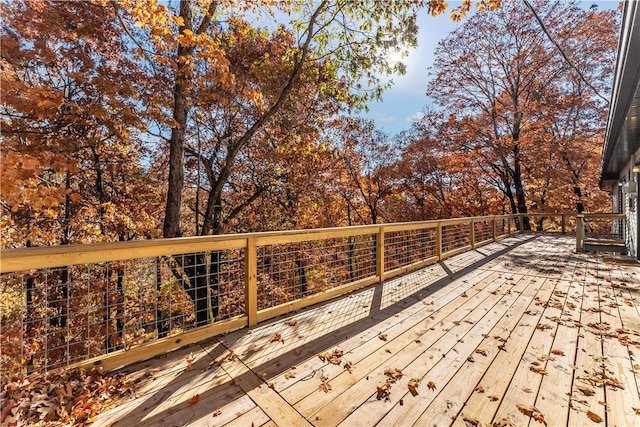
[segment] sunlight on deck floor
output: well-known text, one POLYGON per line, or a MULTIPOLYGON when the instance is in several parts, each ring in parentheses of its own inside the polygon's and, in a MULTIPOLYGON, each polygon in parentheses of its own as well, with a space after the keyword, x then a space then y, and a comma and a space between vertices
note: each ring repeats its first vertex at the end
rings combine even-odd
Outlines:
POLYGON ((298 426, 305 425, 332 426, 486 425, 496 421, 501 425, 640 425, 640 314, 640 267, 605 263, 602 255, 576 254, 574 237, 525 234, 496 242, 401 277, 270 322, 213 339, 125 369, 135 384, 135 396, 101 415, 94 425, 125 425, 298 426), (186 359, 194 359, 190 370, 186 359))

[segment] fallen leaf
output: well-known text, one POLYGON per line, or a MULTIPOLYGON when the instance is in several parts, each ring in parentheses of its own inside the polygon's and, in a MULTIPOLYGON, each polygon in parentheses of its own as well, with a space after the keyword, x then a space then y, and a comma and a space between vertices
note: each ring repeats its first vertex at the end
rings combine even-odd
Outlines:
POLYGON ((258 375, 263 379, 266 379, 268 377, 268 373, 267 372, 263 372, 258 375))
POLYGON ((328 393, 332 388, 332 387, 328 382, 328 377, 323 375, 323 376, 320 377, 321 383, 318 388, 326 393, 328 393))
POLYGON ((192 351, 187 357, 186 355, 187 369, 189 370, 191 369, 194 362, 196 358, 194 357, 192 351))
POLYGON ((345 361, 343 365, 344 369, 345 369, 350 373, 352 373, 352 368, 353 370, 352 363, 349 361, 345 361))
POLYGON ((603 420, 603 418, 597 414, 592 412, 589 410, 587 410, 586 414, 588 418, 592 421, 596 423, 601 423, 603 420))
POLYGON ((595 389, 589 386, 579 385, 575 385, 576 389, 580 391, 583 395, 587 396, 591 396, 595 395, 595 389))
POLYGON ((288 370, 290 371, 285 372, 285 379, 291 379, 296 377, 296 375, 294 371, 292 370, 288 370))
POLYGON ((552 348, 551 353, 555 355, 563 356, 566 354, 561 350, 557 349, 553 349, 552 348))
POLYGON ((216 417, 222 414, 222 411, 220 407, 219 407, 213 412, 212 416, 215 417, 216 417))
POLYGON ((283 340, 281 335, 280 333, 276 333, 272 338, 270 342, 282 342, 284 345, 284 340, 283 340))
POLYGON ((401 370, 396 368, 392 368, 384 371, 384 375, 388 377, 395 382, 397 380, 402 378, 403 374, 401 370))
POLYGON ((378 336, 379 339, 383 341, 387 341, 387 334, 383 334, 381 332, 378 336))
POLYGON ((546 370, 546 369, 535 366, 530 366, 530 370, 539 374, 543 375, 547 375, 548 373, 546 370))
POLYGON ((417 396, 418 394, 417 388, 419 387, 421 379, 411 379, 408 383, 408 388, 411 393, 413 396, 417 396))
POLYGON ((391 385, 389 382, 385 382, 382 386, 377 386, 377 394, 376 396, 377 400, 385 399, 386 398, 390 395, 390 391, 391 385))
POLYGON ((430 390, 434 390, 436 389, 436 385, 433 381, 429 381, 427 384, 427 386, 430 390))
POLYGON ((328 361, 330 359, 330 355, 329 355, 326 353, 321 353, 317 356, 323 361, 328 361))
POLYGON ((297 322, 295 319, 293 319, 285 323, 287 324, 287 325, 292 327, 295 326, 296 326, 297 322))
POLYGON ((516 405, 519 411, 525 415, 530 417, 539 422, 544 423, 546 424, 544 420, 544 417, 541 413, 536 407, 517 403, 516 405))
POLYGON ((640 408, 638 408, 632 407, 633 411, 638 415, 640 415, 640 408))
POLYGON ((475 353, 481 354, 483 356, 487 356, 487 352, 485 350, 481 349, 477 349, 476 348, 475 353))
POLYGON ((473 363, 475 362, 475 359, 471 356, 470 355, 467 359, 468 362, 473 363))
POLYGON ((474 389, 475 392, 480 393, 484 393, 485 391, 483 386, 479 385, 474 389))
POLYGON ((192 405, 198 402, 200 398, 200 396, 199 394, 195 394, 189 401, 188 403, 191 405, 192 405))
POLYGON ((490 396, 488 396, 488 399, 493 402, 499 400, 499 397, 498 397, 494 395, 490 396))
POLYGON ((275 383, 271 382, 273 383, 269 383, 268 387, 272 389, 275 389, 275 383))
POLYGON ((479 423, 480 423, 478 419, 464 414, 462 418, 464 422, 466 427, 476 427, 480 425, 479 423))
POLYGON ((531 393, 533 392, 532 389, 531 389, 527 387, 526 387, 521 390, 526 393, 531 393))

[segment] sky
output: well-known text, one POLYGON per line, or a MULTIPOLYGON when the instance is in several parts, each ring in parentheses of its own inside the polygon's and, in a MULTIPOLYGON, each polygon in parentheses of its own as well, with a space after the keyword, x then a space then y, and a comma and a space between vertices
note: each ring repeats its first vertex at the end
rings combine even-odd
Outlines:
MULTIPOLYGON (((407 65, 407 73, 402 76, 393 76, 394 85, 384 93, 381 101, 368 103, 369 112, 359 114, 375 121, 377 128, 390 135, 394 135, 410 127, 413 118, 418 117, 430 100, 426 97, 426 89, 428 82, 428 74, 427 69, 433 62, 433 54, 439 41, 464 23, 464 20, 459 23, 452 22, 447 12, 437 17, 430 16, 425 10, 418 17, 419 34, 418 39, 418 47, 411 50, 409 56, 402 61, 407 65)), ((614 0, 606 1, 583 1, 584 7, 587 8, 596 3, 600 10, 617 8, 619 2, 614 0)), ((454 7, 460 3, 451 1, 449 7, 454 7)))

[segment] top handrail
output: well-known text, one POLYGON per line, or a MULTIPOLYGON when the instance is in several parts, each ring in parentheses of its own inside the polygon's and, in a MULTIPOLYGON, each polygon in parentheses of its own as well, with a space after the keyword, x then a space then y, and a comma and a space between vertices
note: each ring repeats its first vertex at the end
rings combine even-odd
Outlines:
MULTIPOLYGON (((528 213, 466 217, 410 222, 402 222, 342 227, 230 234, 223 235, 141 240, 122 242, 106 242, 87 244, 75 244, 2 250, 0 254, 0 273, 5 273, 38 269, 107 262, 184 253, 246 248, 248 239, 254 239, 257 245, 299 242, 325 238, 346 237, 370 233, 379 233, 382 227, 386 231, 400 231, 410 229, 432 228, 483 221, 545 216, 575 216, 570 213, 528 213)), ((584 214, 588 218, 608 218, 612 215, 617 218, 619 214, 584 214)))

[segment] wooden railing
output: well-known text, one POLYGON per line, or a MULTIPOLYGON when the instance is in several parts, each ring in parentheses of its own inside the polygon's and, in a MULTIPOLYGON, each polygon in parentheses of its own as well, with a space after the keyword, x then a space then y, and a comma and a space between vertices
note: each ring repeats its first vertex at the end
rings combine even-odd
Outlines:
POLYGON ((626 214, 619 214, 608 213, 604 214, 584 214, 576 216, 576 252, 594 251, 617 252, 626 253, 625 240, 625 228, 626 214))
POLYGON ((569 214, 491 216, 337 228, 274 232, 17 249, 3 251, 0 258, 0 275, 4 308, 0 335, 1 377, 20 371, 44 370, 60 367, 101 365, 106 369, 114 369, 219 334, 242 328, 425 266, 521 231, 527 218, 535 231, 565 232, 573 217, 569 214))

